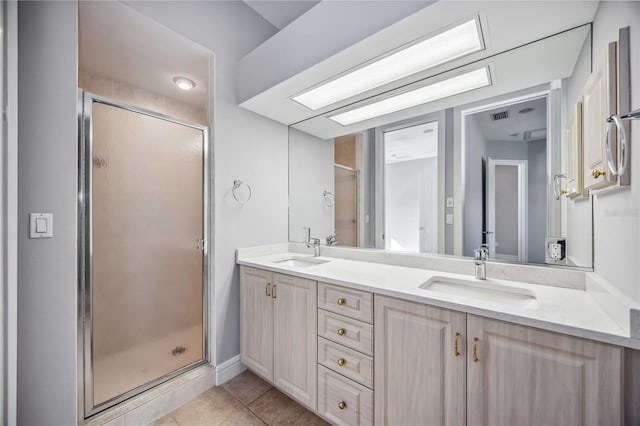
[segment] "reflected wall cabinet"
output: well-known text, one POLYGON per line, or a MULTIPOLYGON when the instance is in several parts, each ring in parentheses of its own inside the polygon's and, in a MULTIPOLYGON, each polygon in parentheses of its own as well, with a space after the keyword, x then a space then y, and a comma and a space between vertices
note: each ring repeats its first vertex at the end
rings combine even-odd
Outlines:
POLYGON ((578 102, 574 107, 570 116, 566 131, 567 151, 566 195, 570 198, 576 198, 584 196, 583 171, 583 151, 582 118, 582 102, 578 102))

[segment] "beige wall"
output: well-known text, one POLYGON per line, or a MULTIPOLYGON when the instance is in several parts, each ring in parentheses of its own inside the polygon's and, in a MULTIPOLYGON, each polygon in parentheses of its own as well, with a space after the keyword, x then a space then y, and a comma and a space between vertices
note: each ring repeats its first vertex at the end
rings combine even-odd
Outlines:
POLYGON ((207 125, 207 116, 205 106, 200 107, 196 107, 166 96, 160 95, 126 83, 113 80, 107 77, 99 76, 80 69, 79 74, 79 87, 91 93, 164 114, 198 124, 207 125))

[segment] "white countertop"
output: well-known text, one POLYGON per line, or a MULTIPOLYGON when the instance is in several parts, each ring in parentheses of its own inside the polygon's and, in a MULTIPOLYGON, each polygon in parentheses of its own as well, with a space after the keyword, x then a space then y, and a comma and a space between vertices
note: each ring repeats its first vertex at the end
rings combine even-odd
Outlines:
POLYGON ((636 349, 640 349, 640 339, 633 339, 608 315, 587 290, 494 279, 489 277, 485 282, 466 275, 417 268, 329 257, 316 257, 329 262, 306 267, 285 266, 274 262, 293 257, 312 257, 308 255, 287 251, 285 245, 279 245, 279 252, 238 250, 237 260, 238 264, 296 276, 428 304, 501 320, 636 349), (537 297, 537 307, 531 308, 469 298, 420 288, 421 284, 434 277, 476 281, 481 285, 485 283, 494 284, 529 290, 537 297))

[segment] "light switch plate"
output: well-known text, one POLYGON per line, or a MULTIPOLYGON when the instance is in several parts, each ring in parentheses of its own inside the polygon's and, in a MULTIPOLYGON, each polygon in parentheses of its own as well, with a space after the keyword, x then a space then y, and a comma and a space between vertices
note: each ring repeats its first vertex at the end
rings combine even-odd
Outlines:
POLYGON ((30 238, 32 239, 53 238, 53 215, 50 213, 30 213, 30 238))
POLYGON ((453 207, 454 205, 454 201, 453 197, 447 197, 446 200, 446 207, 449 208, 453 207))
POLYGON ((453 223, 453 214, 446 214, 445 217, 445 221, 447 225, 452 225, 453 223))

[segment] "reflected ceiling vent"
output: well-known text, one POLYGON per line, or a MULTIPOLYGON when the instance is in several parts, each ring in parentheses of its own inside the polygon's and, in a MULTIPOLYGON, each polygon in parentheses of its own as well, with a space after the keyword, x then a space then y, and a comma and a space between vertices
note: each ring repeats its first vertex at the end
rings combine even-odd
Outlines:
POLYGON ((495 121, 509 118, 509 114, 508 110, 506 110, 504 111, 490 114, 492 122, 493 121, 495 121))

